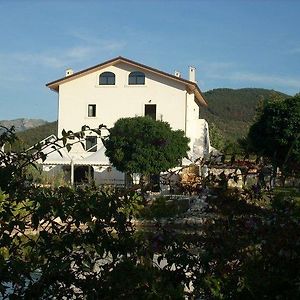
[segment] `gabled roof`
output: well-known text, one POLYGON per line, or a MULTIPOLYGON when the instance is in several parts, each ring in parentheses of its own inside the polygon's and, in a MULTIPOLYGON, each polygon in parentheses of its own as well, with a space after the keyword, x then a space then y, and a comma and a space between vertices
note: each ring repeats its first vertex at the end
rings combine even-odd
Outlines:
POLYGON ((80 71, 73 74, 69 76, 65 77, 59 79, 46 84, 46 86, 55 91, 59 92, 59 85, 72 80, 109 66, 114 65, 121 62, 137 67, 146 71, 151 72, 170 79, 184 84, 186 89, 188 93, 194 93, 196 99, 200 105, 207 106, 207 104, 202 93, 200 89, 196 83, 176 76, 159 70, 120 56, 107 61, 102 63, 80 71))

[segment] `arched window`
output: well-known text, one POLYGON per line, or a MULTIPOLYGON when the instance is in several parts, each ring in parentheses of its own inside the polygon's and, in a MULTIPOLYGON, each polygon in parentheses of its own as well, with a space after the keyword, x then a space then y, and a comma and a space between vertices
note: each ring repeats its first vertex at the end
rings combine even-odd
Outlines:
POLYGON ((115 74, 111 72, 102 72, 104 73, 100 74, 99 80, 99 84, 102 85, 115 85, 115 74))
POLYGON ((136 71, 129 73, 129 77, 128 84, 131 85, 144 85, 145 83, 145 74, 141 72, 136 71))

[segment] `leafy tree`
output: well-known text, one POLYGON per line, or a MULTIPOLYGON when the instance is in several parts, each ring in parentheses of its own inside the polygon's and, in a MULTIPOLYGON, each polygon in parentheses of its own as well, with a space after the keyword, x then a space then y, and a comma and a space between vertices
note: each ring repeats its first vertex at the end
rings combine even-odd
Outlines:
POLYGON ((286 98, 289 96, 273 90, 252 88, 233 89, 223 88, 209 90, 203 94, 208 103, 208 107, 200 109, 200 117, 206 119, 210 125, 210 123, 215 123, 221 131, 225 140, 235 141, 239 138, 241 138, 246 135, 255 115, 257 106, 260 102, 264 102, 271 97, 282 97, 286 98))
POLYGON ((137 117, 133 118, 123 118, 118 120, 110 131, 109 138, 104 142, 106 149, 105 154, 109 157, 110 161, 119 171, 131 173, 139 173, 145 175, 157 173, 167 170, 180 164, 180 160, 184 157, 189 149, 188 144, 189 139, 184 136, 184 132, 180 130, 173 131, 168 123, 160 121, 156 121, 148 117, 137 117))
POLYGON ((215 123, 210 123, 209 126, 209 132, 211 145, 218 150, 221 151, 223 150, 225 143, 224 137, 223 137, 222 133, 215 123))
MULTIPOLYGON (((1 299, 163 299, 182 299, 184 294, 184 268, 180 266, 175 271, 171 266, 179 256, 178 252, 168 259, 168 265, 162 269, 152 263, 158 243, 141 239, 135 237, 135 230, 130 217, 125 214, 126 208, 137 196, 131 191, 105 190, 92 186, 74 188, 70 187, 46 188, 35 184, 26 175, 26 168, 40 158, 44 159, 43 149, 63 141, 66 147, 68 137, 82 137, 82 133, 65 132, 63 137, 53 142, 48 141, 43 145, 39 144, 34 147, 36 151, 15 153, 5 152, 0 148, 0 289, 1 299)), ((15 137, 13 130, 6 130, 0 137, 0 145, 14 143, 15 137)), ((173 246, 169 244, 168 251, 177 246, 173 239, 173 246)))
POLYGON ((199 258, 195 260, 193 265, 195 278, 194 285, 194 294, 201 299, 298 299, 300 295, 300 289, 299 285, 300 275, 299 267, 300 261, 300 238, 299 234, 300 226, 300 208, 295 199, 286 194, 278 200, 272 195, 271 200, 272 206, 260 205, 257 198, 254 202, 252 191, 225 190, 208 199, 208 207, 206 211, 212 213, 212 217, 207 220, 201 228, 205 234, 190 238, 191 246, 200 249, 199 258))
MULTIPOLYGON (((191 232, 187 232, 183 235, 177 230, 172 230, 169 224, 164 227, 157 224, 148 235, 135 231, 128 206, 141 195, 125 190, 100 189, 94 186, 71 188, 72 187, 45 188, 32 183, 24 171, 28 165, 33 165, 37 158, 43 158, 43 147, 51 146, 50 142, 45 145, 36 145, 36 152, 6 153, 0 148, 0 269, 0 291, 2 299, 200 299, 300 299, 300 234, 300 206, 297 198, 287 193, 270 194, 271 201, 267 202, 268 197, 261 197, 255 189, 244 190, 212 189, 207 198, 207 205, 203 207, 204 213, 191 232)), ((15 138, 12 130, 0 135, 0 147, 4 144, 13 142, 15 138)), ((68 135, 82 138, 82 133, 76 134, 70 132, 57 141, 67 140, 68 135)), ((213 188, 218 180, 211 184, 213 188)))
POLYGON ((251 127, 249 131, 248 138, 250 145, 255 152, 270 159, 275 169, 279 166, 284 173, 293 172, 299 172, 300 158, 300 95, 295 96, 284 100, 278 99, 267 102, 257 120, 251 127))

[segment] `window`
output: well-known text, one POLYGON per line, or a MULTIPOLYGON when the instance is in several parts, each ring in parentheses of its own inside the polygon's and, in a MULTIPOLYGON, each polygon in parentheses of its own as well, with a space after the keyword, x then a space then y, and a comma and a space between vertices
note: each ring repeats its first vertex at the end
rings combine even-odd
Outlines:
POLYGON ((156 104, 146 104, 145 107, 145 116, 148 116, 155 120, 156 120, 156 104))
POLYGON ((96 152, 97 150, 97 137, 95 136, 87 136, 86 139, 86 151, 91 152, 96 152))
POLYGON ((144 73, 135 71, 136 72, 131 72, 129 75, 129 79, 128 84, 131 85, 144 85, 145 83, 145 75, 144 73))
POLYGON ((96 104, 89 104, 88 107, 88 117, 96 117, 96 104))
POLYGON ((99 81, 99 85, 115 85, 115 74, 111 72, 105 72, 101 74, 100 73, 99 81))

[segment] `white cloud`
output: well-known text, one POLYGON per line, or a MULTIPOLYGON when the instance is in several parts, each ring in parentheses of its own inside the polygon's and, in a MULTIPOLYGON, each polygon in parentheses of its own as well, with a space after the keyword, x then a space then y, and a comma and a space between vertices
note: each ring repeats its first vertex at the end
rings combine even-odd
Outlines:
POLYGON ((300 47, 294 47, 296 48, 289 49, 288 52, 290 54, 300 54, 300 47))
POLYGON ((232 77, 238 80, 246 81, 245 80, 249 81, 267 83, 277 85, 285 86, 295 88, 299 88, 300 86, 300 78, 283 77, 275 75, 258 74, 250 73, 237 73, 232 77))
POLYGON ((271 74, 262 74, 246 72, 236 71, 235 72, 231 72, 226 74, 225 73, 221 74, 222 73, 216 74, 210 74, 209 78, 220 79, 224 79, 234 81, 245 82, 249 82, 270 85, 274 86, 279 86, 293 88, 300 88, 300 78, 288 77, 279 76, 271 74))
MULTIPOLYGON (((210 79, 235 82, 245 82, 245 84, 253 83, 267 86, 277 88, 275 87, 280 87, 290 89, 300 89, 300 77, 280 76, 275 74, 257 73, 240 70, 244 67, 232 62, 200 62, 199 64, 203 75, 207 78, 206 82, 210 79)), ((300 54, 300 47, 299 52, 300 54)))
POLYGON ((64 64, 61 58, 61 57, 48 53, 13 53, 7 55, 10 60, 20 63, 20 62, 25 63, 27 63, 31 65, 41 65, 54 68, 59 68, 63 66, 64 64))
POLYGON ((126 43, 118 40, 106 40, 95 37, 90 37, 86 34, 76 33, 72 33, 72 35, 75 39, 75 46, 67 48, 55 48, 43 51, 44 52, 24 52, 4 53, 0 53, 0 63, 2 67, 6 65, 6 69, 11 68, 16 68, 18 64, 28 65, 28 67, 36 65, 44 66, 48 68, 60 69, 63 68, 98 57, 107 53, 119 51, 125 47, 126 43))
POLYGON ((230 69, 237 66, 236 63, 230 62, 211 62, 203 65, 204 69, 209 70, 207 71, 213 72, 217 70, 218 71, 222 71, 230 69))
POLYGON ((71 48, 66 51, 64 55, 66 57, 64 58, 71 59, 80 60, 84 59, 92 54, 94 50, 92 47, 83 46, 79 46, 77 47, 71 48))
POLYGON ((0 73, 0 80, 1 82, 5 82, 7 83, 9 82, 13 84, 13 83, 20 82, 24 82, 28 81, 28 78, 25 76, 24 76, 17 74, 9 74, 5 73, 5 74, 0 73))
POLYGON ((30 66, 39 65, 54 68, 60 68, 65 65, 66 61, 64 56, 57 56, 51 53, 31 53, 21 52, 18 52, 14 53, 1 53, 0 56, 0 62, 6 62, 6 69, 14 69, 18 68, 18 65, 22 64, 22 66, 28 66, 30 69, 30 66))
POLYGON ((72 37, 85 44, 86 45, 88 45, 94 49, 100 49, 105 51, 110 50, 119 50, 123 49, 126 45, 125 41, 114 39, 104 39, 99 36, 91 35, 87 32, 80 31, 78 30, 79 31, 74 31, 69 34, 72 37))

